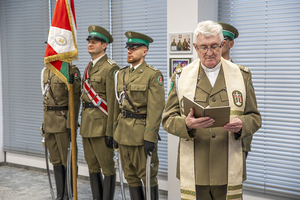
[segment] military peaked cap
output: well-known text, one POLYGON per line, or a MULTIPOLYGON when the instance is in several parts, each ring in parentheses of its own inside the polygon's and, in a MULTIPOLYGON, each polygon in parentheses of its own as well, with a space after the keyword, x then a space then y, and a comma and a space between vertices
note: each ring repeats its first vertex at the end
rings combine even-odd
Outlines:
POLYGON ((88 27, 89 36, 88 36, 87 40, 92 39, 103 41, 105 41, 107 43, 111 43, 113 42, 113 38, 111 34, 105 29, 102 27, 96 25, 92 25, 88 27))
POLYGON ((229 24, 221 22, 218 22, 218 24, 220 24, 222 26, 223 30, 222 32, 224 36, 224 38, 228 37, 232 39, 232 40, 236 39, 239 35, 239 33, 237 29, 233 26, 229 24))
POLYGON ((125 34, 125 35, 128 39, 127 43, 125 48, 136 47, 142 46, 146 46, 149 47, 149 43, 152 43, 153 41, 154 40, 150 37, 144 34, 136 32, 131 31, 127 31, 125 34))

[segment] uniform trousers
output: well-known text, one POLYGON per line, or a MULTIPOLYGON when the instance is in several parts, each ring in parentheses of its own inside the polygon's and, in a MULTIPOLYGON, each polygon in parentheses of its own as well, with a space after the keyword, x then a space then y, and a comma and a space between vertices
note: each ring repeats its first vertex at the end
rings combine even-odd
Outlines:
POLYGON ((83 148, 84 152, 85 159, 87 163, 89 169, 89 173, 100 173, 102 168, 102 173, 106 176, 110 176, 115 174, 115 170, 114 155, 114 150, 111 148, 107 147, 105 141, 105 137, 92 137, 90 138, 82 137, 83 148))
POLYGON ((58 166, 65 165, 63 166, 67 167, 67 160, 69 144, 69 135, 67 132, 63 132, 61 133, 46 133, 45 136, 45 141, 50 154, 49 159, 53 166, 58 166))
MULTIPOLYGON (((145 151, 144 146, 132 146, 120 145, 119 143, 119 149, 122 166, 122 168, 124 172, 124 176, 128 183, 130 187, 137 187, 141 186, 141 178, 145 187, 146 185, 146 170, 147 156, 145 151)), ((157 177, 159 162, 157 151, 157 146, 152 155, 151 168, 151 178, 150 182, 152 187, 156 186, 158 184, 157 181, 157 177)))
POLYGON ((204 186, 196 185, 196 194, 197 200, 226 200, 227 186, 228 185, 214 186, 204 186))

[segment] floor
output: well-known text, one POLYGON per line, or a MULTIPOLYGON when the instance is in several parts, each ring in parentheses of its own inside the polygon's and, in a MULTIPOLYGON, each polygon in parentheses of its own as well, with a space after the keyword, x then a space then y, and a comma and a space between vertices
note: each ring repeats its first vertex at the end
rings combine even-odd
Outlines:
MULTIPOLYGON (((42 169, 12 164, 0 163, 0 200, 52 200, 50 192, 50 189, 47 175, 46 170, 42 169)), ((89 178, 85 176, 79 176, 77 180, 77 194, 78 200, 91 200, 92 198, 89 180, 89 178)), ((285 198, 277 196, 272 196, 258 193, 254 191, 243 191, 243 200, 294 200, 294 198, 285 198)), ((121 192, 119 183, 117 183, 114 200, 122 200, 121 192)), ((166 191, 160 191, 159 198, 161 200, 166 200, 168 199, 166 191)), ((51 174, 51 179, 53 187, 54 193, 56 196, 55 184, 53 174, 51 174)), ((126 200, 130 200, 129 193, 127 184, 125 187, 126 200)))
MULTIPOLYGON (((20 166, 21 165, 4 164, 0 164, 0 200, 52 200, 50 190, 47 174, 45 170, 36 168, 20 166)), ((77 194, 78 200, 91 200, 92 198, 89 180, 89 177, 79 176, 77 180, 77 194)), ((122 200, 120 187, 117 183, 114 200, 122 200)), ((164 191, 160 191, 159 198, 161 200, 167 200, 167 193, 164 191)), ((130 200, 128 188, 126 185, 125 188, 126 200, 130 200)), ((55 184, 53 175, 52 173, 51 178, 55 196, 56 195, 55 184)))

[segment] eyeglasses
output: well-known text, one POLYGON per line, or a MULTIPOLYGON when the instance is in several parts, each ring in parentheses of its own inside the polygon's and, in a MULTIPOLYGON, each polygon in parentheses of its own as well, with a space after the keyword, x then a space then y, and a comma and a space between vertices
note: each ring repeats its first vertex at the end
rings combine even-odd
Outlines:
POLYGON ((209 49, 214 53, 217 53, 218 52, 221 47, 222 49, 223 42, 219 45, 212 45, 211 47, 203 46, 199 46, 195 45, 197 49, 198 50, 202 53, 207 53, 209 49))

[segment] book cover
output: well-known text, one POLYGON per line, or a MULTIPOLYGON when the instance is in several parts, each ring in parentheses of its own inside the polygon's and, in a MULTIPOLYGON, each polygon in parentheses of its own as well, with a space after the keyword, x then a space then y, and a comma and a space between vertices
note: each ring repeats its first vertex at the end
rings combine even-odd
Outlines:
POLYGON ((187 116, 190 111, 191 108, 193 108, 195 118, 204 117, 208 116, 209 117, 213 118, 215 120, 214 124, 209 128, 214 127, 221 127, 228 123, 230 120, 230 106, 229 106, 209 107, 205 108, 192 100, 185 96, 183 96, 184 114, 187 116))

